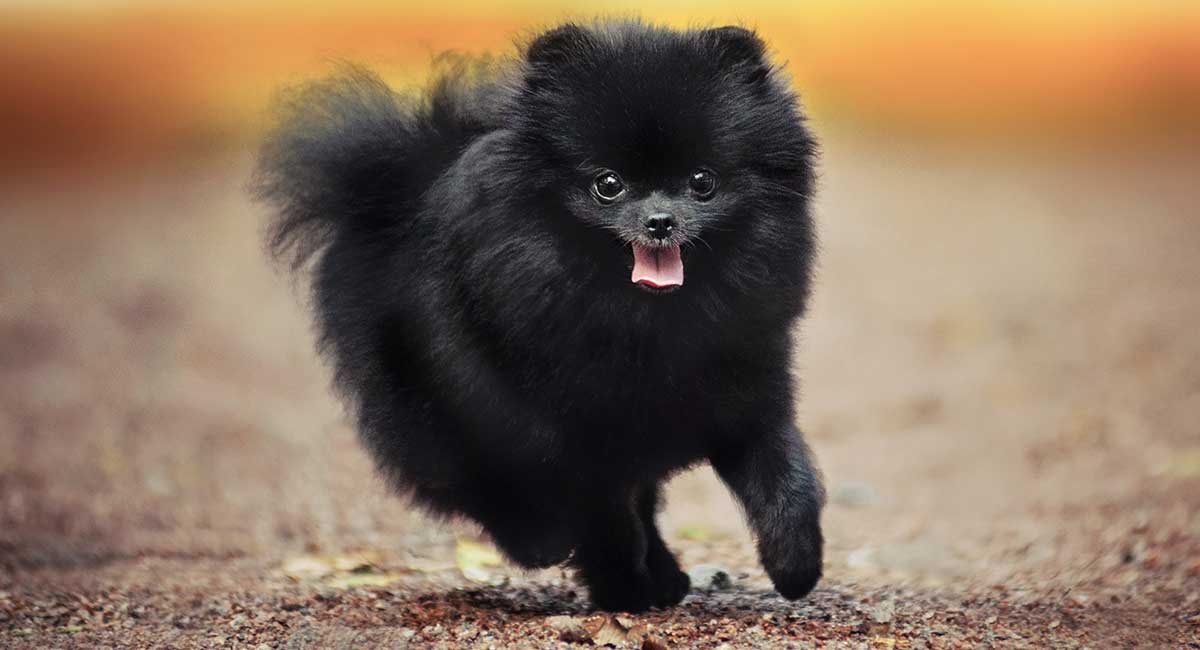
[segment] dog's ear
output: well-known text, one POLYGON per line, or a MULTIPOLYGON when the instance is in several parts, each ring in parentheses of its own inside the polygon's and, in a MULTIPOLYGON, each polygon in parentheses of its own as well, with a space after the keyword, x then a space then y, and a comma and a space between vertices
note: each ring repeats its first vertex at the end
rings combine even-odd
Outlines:
POLYGON ((525 57, 528 62, 535 65, 552 65, 570 59, 573 53, 586 46, 589 39, 588 31, 574 23, 567 23, 541 34, 532 41, 527 48, 525 57))
POLYGON ((704 30, 703 36, 713 46, 718 60, 722 67, 744 70, 744 79, 750 83, 757 83, 765 79, 770 67, 766 59, 766 46, 756 33, 746 28, 735 26, 726 26, 704 30))

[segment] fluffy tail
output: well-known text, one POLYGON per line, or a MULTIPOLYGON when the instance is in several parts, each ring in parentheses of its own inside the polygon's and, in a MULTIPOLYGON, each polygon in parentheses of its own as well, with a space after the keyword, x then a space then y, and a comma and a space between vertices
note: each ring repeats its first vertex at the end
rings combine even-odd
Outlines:
POLYGON ((263 145, 251 187, 257 198, 275 209, 267 235, 270 254, 297 269, 341 233, 352 229, 369 234, 385 230, 416 210, 422 195, 472 139, 487 129, 481 118, 479 95, 490 64, 442 56, 441 70, 424 93, 402 94, 393 91, 375 73, 356 65, 344 65, 334 76, 286 91, 277 103, 278 119, 263 145))

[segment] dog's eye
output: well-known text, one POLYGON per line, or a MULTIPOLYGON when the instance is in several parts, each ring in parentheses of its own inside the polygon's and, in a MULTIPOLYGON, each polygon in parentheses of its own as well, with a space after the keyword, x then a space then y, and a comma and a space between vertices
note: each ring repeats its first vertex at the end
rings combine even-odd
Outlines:
POLYGON ((717 183, 717 179, 715 173, 707 169, 698 169, 692 173, 689 179, 689 187, 696 197, 702 199, 709 199, 715 192, 717 183))
POLYGON ((593 195, 602 203, 610 203, 618 198, 625 191, 625 187, 621 179, 615 172, 609 171, 604 171, 599 174, 593 179, 592 190, 593 195))

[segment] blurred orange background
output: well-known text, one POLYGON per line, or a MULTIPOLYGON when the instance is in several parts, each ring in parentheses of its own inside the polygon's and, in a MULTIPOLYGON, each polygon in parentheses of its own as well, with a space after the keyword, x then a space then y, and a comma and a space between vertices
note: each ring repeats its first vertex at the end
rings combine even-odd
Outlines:
MULTIPOLYGON (((10 3, 0 9, 0 172, 9 177, 50 167, 92 165, 235 148, 252 141, 263 124, 271 91, 283 84, 321 72, 332 60, 351 59, 374 65, 396 83, 420 83, 432 55, 442 51, 514 53, 513 43, 537 28, 568 18, 589 16, 595 5, 527 0, 506 4, 477 1, 433 4, 373 1, 215 4, 196 2, 91 2, 60 0, 44 3, 10 3)), ((1178 0, 1043 3, 1027 0, 948 3, 888 0, 848 3, 826 0, 799 3, 753 0, 746 2, 650 3, 621 1, 604 3, 604 11, 682 26, 739 22, 759 29, 796 79, 807 105, 822 126, 849 130, 880 129, 892 136, 981 138, 1053 144, 1123 141, 1172 143, 1196 137, 1200 105, 1200 3, 1178 0)))

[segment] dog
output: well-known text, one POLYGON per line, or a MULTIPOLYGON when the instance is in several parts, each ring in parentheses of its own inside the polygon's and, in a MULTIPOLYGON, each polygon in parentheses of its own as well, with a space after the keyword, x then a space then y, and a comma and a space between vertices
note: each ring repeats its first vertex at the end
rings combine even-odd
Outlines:
POLYGON ((424 91, 397 93, 367 69, 353 66, 288 93, 262 150, 252 186, 272 212, 269 239, 272 254, 310 276, 320 349, 330 361, 362 440, 390 485, 432 514, 477 521, 507 557, 525 568, 570 563, 599 609, 635 611, 678 604, 689 591, 689 579, 663 541, 655 520, 664 480, 707 460, 744 506, 763 565, 780 595, 793 600, 809 593, 821 577, 823 487, 795 420, 791 330, 805 311, 817 243, 810 209, 818 147, 789 83, 754 32, 737 26, 675 30, 630 19, 564 24, 538 34, 506 61, 446 57, 424 91))

